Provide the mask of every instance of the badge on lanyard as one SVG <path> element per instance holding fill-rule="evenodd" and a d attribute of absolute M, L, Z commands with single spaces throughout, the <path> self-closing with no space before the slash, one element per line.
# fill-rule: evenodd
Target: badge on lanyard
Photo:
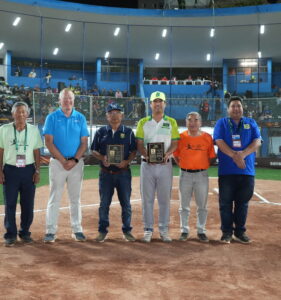
<path fill-rule="evenodd" d="M 16 167 L 25 167 L 26 165 L 26 156 L 24 155 L 16 155 Z"/>
<path fill-rule="evenodd" d="M 241 148 L 242 144 L 241 143 L 241 138 L 239 134 L 235 135 L 233 133 L 232 138 L 232 144 L 234 148 Z"/>

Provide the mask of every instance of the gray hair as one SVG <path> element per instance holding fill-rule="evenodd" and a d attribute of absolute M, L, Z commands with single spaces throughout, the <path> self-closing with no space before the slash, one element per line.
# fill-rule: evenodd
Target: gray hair
<path fill-rule="evenodd" d="M 18 107 L 23 106 L 25 107 L 26 111 L 28 114 L 29 116 L 30 110 L 30 109 L 27 104 L 27 103 L 19 101 L 19 102 L 14 103 L 12 107 L 11 113 L 14 114 L 17 108 Z"/>
<path fill-rule="evenodd" d="M 62 99 L 64 94 L 67 92 L 71 94 L 74 101 L 75 97 L 75 96 L 73 92 L 70 88 L 64 88 L 64 89 L 60 91 L 59 96 L 59 100 L 61 100 Z"/>
<path fill-rule="evenodd" d="M 189 116 L 195 115 L 193 116 L 196 116 L 201 122 L 202 120 L 202 119 L 201 115 L 197 112 L 191 112 L 187 114 L 186 119 L 187 120 Z"/>

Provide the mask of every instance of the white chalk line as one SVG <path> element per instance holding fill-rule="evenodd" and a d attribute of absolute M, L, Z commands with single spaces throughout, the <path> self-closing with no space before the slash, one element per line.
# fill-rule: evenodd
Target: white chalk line
<path fill-rule="evenodd" d="M 254 192 L 255 197 L 256 196 L 261 200 L 260 203 L 263 203 L 271 205 L 276 205 L 280 206 L 281 204 L 281 203 L 272 202 L 268 200 L 256 192 Z M 219 194 L 219 189 L 217 188 L 212 189 L 218 194 Z"/>

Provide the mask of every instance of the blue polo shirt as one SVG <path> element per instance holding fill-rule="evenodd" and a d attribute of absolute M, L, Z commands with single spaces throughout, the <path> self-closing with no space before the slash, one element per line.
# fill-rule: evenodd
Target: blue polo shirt
<path fill-rule="evenodd" d="M 222 140 L 232 149 L 236 151 L 241 151 L 248 147 L 255 139 L 261 139 L 261 135 L 259 129 L 255 120 L 246 117 L 242 117 L 238 125 L 231 119 L 229 117 L 218 120 L 215 126 L 213 135 L 214 141 Z M 230 157 L 222 152 L 218 148 L 218 154 L 219 164 L 218 175 L 234 175 L 236 174 L 249 175 L 255 176 L 255 152 L 250 154 L 245 158 L 246 168 L 242 169 L 238 168 L 237 166 Z M 240 135 L 241 141 L 241 148 L 234 148 L 232 144 L 232 134 L 236 135 Z"/>
<path fill-rule="evenodd" d="M 114 134 L 110 125 L 108 125 L 100 128 L 95 134 L 94 139 L 91 146 L 91 150 L 96 151 L 103 155 L 106 155 L 107 149 L 107 145 L 111 145 L 118 144 L 124 145 L 124 160 L 127 160 L 131 152 L 137 151 L 136 142 L 134 133 L 131 128 L 121 125 L 119 127 Z M 106 169 L 116 171 L 120 169 L 114 165 L 112 165 Z M 100 161 L 100 165 L 105 168 L 102 164 Z"/>
<path fill-rule="evenodd" d="M 86 120 L 83 114 L 80 113 L 73 109 L 71 115 L 68 117 L 65 116 L 60 107 L 59 109 L 52 113 L 47 116 L 44 126 L 43 131 L 44 135 L 48 134 L 53 136 L 53 143 L 64 157 L 74 157 L 81 143 L 81 137 L 89 137 Z"/>

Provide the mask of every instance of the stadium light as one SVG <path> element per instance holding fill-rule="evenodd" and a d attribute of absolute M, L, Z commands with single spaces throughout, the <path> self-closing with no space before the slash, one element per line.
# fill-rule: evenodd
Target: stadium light
<path fill-rule="evenodd" d="M 158 60 L 160 56 L 159 52 L 158 54 L 157 52 L 155 55 L 155 60 Z"/>
<path fill-rule="evenodd" d="M 110 53 L 109 51 L 106 51 L 104 58 L 107 59 L 109 57 Z"/>
<path fill-rule="evenodd" d="M 114 36 L 118 36 L 120 31 L 120 27 L 116 27 L 116 28 L 114 32 Z"/>
<path fill-rule="evenodd" d="M 2 41 L 0 44 L 0 50 L 3 48 L 4 44 Z"/>
<path fill-rule="evenodd" d="M 246 67 L 255 66 L 258 64 L 256 59 L 248 60 L 246 59 L 240 63 L 240 66 Z"/>
<path fill-rule="evenodd" d="M 167 29 L 163 29 L 162 33 L 162 37 L 165 38 L 167 34 Z"/>
<path fill-rule="evenodd" d="M 18 17 L 14 20 L 13 25 L 13 26 L 17 26 L 19 23 L 21 19 L 22 18 Z"/>
<path fill-rule="evenodd" d="M 258 51 L 258 58 L 261 58 L 262 56 L 262 55 L 261 51 Z"/>
<path fill-rule="evenodd" d="M 211 28 L 210 32 L 210 36 L 211 38 L 214 37 L 215 33 L 215 28 Z"/>
<path fill-rule="evenodd" d="M 70 24 L 67 24 L 65 28 L 65 32 L 69 32 L 72 26 L 72 24 L 68 23 Z"/>
<path fill-rule="evenodd" d="M 265 25 L 260 25 L 260 34 L 264 34 L 265 30 Z"/>
<path fill-rule="evenodd" d="M 57 55 L 59 51 L 59 48 L 55 48 L 53 51 L 53 55 Z"/>
<path fill-rule="evenodd" d="M 209 61 L 211 60 L 211 54 L 209 52 L 206 56 L 206 60 Z"/>

